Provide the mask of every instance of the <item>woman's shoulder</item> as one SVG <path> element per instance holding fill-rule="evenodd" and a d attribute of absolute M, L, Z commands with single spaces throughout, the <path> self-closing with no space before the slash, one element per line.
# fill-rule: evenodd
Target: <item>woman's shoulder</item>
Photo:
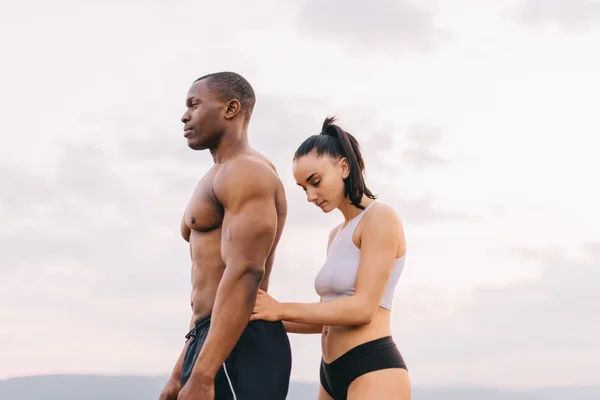
<path fill-rule="evenodd" d="M 363 218 L 365 225 L 370 226 L 375 229 L 380 229 L 384 227 L 394 230 L 394 229 L 398 229 L 402 230 L 402 224 L 400 216 L 394 207 L 386 203 L 379 201 L 377 201 L 365 214 Z"/>
<path fill-rule="evenodd" d="M 361 222 L 362 226 L 359 233 L 358 241 L 362 250 L 363 240 L 367 237 L 371 238 L 369 242 L 371 246 L 375 243 L 379 243 L 376 246 L 386 243 L 392 246 L 399 246 L 399 250 L 402 254 L 405 250 L 405 246 L 404 229 L 400 218 L 395 208 L 387 204 L 378 201 L 378 204 L 373 205 L 364 216 Z"/>
<path fill-rule="evenodd" d="M 365 214 L 365 218 L 369 217 L 372 219 L 383 220 L 391 218 L 395 220 L 400 220 L 398 213 L 394 207 L 384 202 L 377 200 L 370 210 Z"/>

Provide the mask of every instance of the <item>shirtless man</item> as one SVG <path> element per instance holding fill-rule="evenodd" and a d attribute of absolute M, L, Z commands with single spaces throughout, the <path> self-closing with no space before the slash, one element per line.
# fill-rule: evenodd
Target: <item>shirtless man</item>
<path fill-rule="evenodd" d="M 201 77 L 192 84 L 187 95 L 185 112 L 181 118 L 188 146 L 195 150 L 210 150 L 215 163 L 199 182 L 184 213 L 181 228 L 182 237 L 189 242 L 192 264 L 191 322 L 185 345 L 170 378 L 158 400 L 210 400 L 215 399 L 252 400 L 286 400 L 291 370 L 291 353 L 290 344 L 282 322 L 249 321 L 259 288 L 267 291 L 276 248 L 285 223 L 287 207 L 283 186 L 272 164 L 263 156 L 250 147 L 246 135 L 255 100 L 254 90 L 242 76 L 230 72 L 222 72 Z"/>

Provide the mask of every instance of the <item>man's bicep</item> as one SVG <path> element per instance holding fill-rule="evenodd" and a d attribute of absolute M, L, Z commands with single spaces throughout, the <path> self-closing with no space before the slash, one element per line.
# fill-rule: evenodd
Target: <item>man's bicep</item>
<path fill-rule="evenodd" d="M 222 231 L 222 243 L 221 248 L 223 260 L 227 267 L 235 265 L 244 268 L 258 269 L 263 270 L 265 262 L 271 251 L 277 231 L 277 215 L 274 200 L 271 196 L 255 196 L 242 202 L 232 209 L 225 209 Z"/>

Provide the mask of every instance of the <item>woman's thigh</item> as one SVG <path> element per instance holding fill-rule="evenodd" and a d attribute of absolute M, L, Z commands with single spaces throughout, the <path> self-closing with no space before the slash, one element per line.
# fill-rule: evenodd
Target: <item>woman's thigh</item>
<path fill-rule="evenodd" d="M 351 383 L 348 390 L 347 399 L 350 400 L 411 400 L 411 388 L 409 376 L 407 370 L 399 368 L 391 368 L 370 372 L 360 376 Z"/>
<path fill-rule="evenodd" d="M 319 387 L 318 400 L 334 400 L 325 390 L 321 384 Z"/>

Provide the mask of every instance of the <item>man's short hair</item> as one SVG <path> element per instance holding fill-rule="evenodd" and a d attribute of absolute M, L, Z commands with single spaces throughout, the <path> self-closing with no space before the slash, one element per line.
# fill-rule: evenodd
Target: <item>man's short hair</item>
<path fill-rule="evenodd" d="M 236 99 L 241 103 L 242 111 L 246 116 L 246 120 L 250 120 L 256 100 L 254 91 L 251 85 L 245 78 L 238 74 L 233 72 L 218 72 L 205 75 L 197 79 L 194 83 L 205 79 L 208 88 L 218 96 L 221 101 L 228 101 Z"/>

